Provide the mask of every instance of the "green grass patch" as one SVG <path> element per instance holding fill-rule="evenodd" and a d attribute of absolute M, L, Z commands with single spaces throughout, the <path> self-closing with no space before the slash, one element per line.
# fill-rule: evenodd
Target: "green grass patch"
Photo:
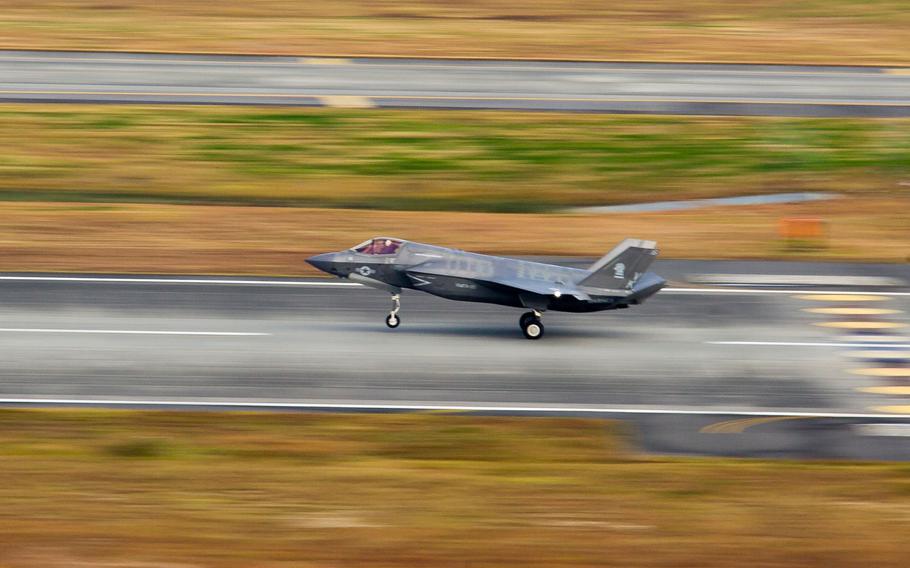
<path fill-rule="evenodd" d="M 381 209 L 535 212 L 578 206 L 779 192 L 821 190 L 864 195 L 900 195 L 910 174 L 910 120 L 588 116 L 568 114 L 489 112 L 360 111 L 323 109 L 267 109 L 220 107 L 81 107 L 63 112 L 53 105 L 45 107 L 8 105 L 0 108 L 0 140 L 6 149 L 0 160 L 0 199 L 37 199 L 139 201 L 260 204 Z"/>

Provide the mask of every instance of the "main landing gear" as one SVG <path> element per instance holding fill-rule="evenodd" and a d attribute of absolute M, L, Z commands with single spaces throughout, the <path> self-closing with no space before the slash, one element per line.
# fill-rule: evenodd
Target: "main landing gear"
<path fill-rule="evenodd" d="M 385 321 L 387 326 L 392 329 L 396 328 L 400 325 L 401 321 L 400 317 L 398 317 L 398 313 L 401 307 L 400 300 L 400 294 L 393 294 L 392 296 L 393 308 L 390 312 Z"/>
<path fill-rule="evenodd" d="M 541 320 L 542 316 L 541 312 L 537 310 L 533 310 L 525 313 L 520 317 L 519 324 L 526 339 L 534 340 L 540 339 L 544 334 L 544 327 Z M 385 320 L 387 326 L 392 329 L 396 328 L 401 324 L 401 319 L 398 315 L 401 308 L 400 294 L 392 294 L 391 298 L 393 305 L 392 309 Z"/>
<path fill-rule="evenodd" d="M 542 314 L 538 311 L 534 310 L 523 314 L 520 319 L 519 323 L 525 337 L 525 338 L 533 340 L 540 339 L 544 333 L 544 327 L 541 321 Z"/>

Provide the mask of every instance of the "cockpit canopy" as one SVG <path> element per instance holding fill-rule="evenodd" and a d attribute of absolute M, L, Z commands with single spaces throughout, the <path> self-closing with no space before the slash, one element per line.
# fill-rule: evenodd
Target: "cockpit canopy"
<path fill-rule="evenodd" d="M 369 255 L 387 255 L 396 253 L 403 243 L 403 241 L 397 239 L 381 237 L 368 240 L 352 248 L 357 253 Z"/>

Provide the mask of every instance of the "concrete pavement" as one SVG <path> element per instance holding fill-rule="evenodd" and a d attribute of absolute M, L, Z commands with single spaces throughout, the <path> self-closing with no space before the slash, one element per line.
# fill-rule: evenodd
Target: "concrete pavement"
<path fill-rule="evenodd" d="M 910 301 L 907 289 L 868 290 L 876 302 L 834 300 L 802 290 L 709 289 L 685 290 L 674 287 L 635 309 L 597 314 L 546 314 L 547 337 L 536 343 L 522 339 L 517 323 L 518 310 L 485 305 L 451 302 L 417 293 L 403 295 L 402 327 L 389 331 L 381 321 L 389 307 L 385 293 L 317 280 L 173 278 L 110 280 L 100 275 L 77 281 L 63 274 L 30 281 L 27 275 L 6 275 L 0 282 L 0 397 L 4 404 L 94 404 L 124 406 L 405 411 L 451 409 L 486 413 L 592 415 L 630 419 L 638 425 L 643 448 L 666 452 L 910 459 L 910 436 L 899 435 L 904 414 L 880 410 L 901 406 L 902 397 L 859 390 L 888 380 L 850 372 L 859 367 L 882 366 L 877 361 L 857 361 L 851 351 L 881 349 L 874 335 L 819 325 L 848 318 L 804 311 L 822 306 L 888 306 L 886 315 L 851 318 L 892 323 L 890 349 L 907 351 L 901 329 Z M 697 271 L 734 271 L 750 264 L 669 261 L 656 267 L 672 278 Z M 712 424 L 766 417 L 772 422 L 709 428 Z M 891 273 L 907 277 L 906 266 L 891 266 Z"/>
<path fill-rule="evenodd" d="M 124 53 L 0 51 L 0 100 L 30 102 L 154 103 L 325 106 L 349 108 L 375 108 L 497 109 L 627 113 L 735 115 L 894 117 L 910 115 L 910 74 L 901 69 L 864 67 L 559 62 L 357 58 L 324 58 L 273 56 L 220 56 Z"/>

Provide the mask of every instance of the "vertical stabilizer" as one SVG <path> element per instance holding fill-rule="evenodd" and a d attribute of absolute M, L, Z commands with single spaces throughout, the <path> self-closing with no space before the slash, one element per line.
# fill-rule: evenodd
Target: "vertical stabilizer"
<path fill-rule="evenodd" d="M 625 239 L 611 251 L 590 267 L 588 275 L 578 283 L 583 286 L 613 290 L 627 290 L 632 288 L 637 280 L 644 274 L 657 255 L 656 242 L 637 239 Z"/>

